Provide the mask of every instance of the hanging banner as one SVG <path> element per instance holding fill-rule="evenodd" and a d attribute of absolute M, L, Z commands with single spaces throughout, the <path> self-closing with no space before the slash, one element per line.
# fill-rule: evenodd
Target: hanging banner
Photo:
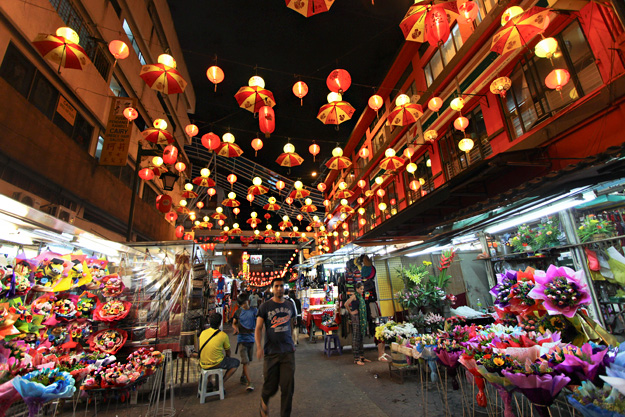
<path fill-rule="evenodd" d="M 136 107 L 137 99 L 128 97 L 113 97 L 111 103 L 108 120 L 105 133 L 103 145 L 99 163 L 100 165 L 117 166 L 125 166 L 127 163 L 128 151 L 133 125 L 124 117 L 123 112 L 127 107 Z"/>

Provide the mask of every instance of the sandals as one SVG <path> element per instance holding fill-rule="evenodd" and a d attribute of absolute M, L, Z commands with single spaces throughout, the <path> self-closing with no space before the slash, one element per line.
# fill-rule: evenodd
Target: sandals
<path fill-rule="evenodd" d="M 364 366 L 366 364 L 363 361 L 359 360 L 355 360 L 354 363 L 360 366 Z"/>
<path fill-rule="evenodd" d="M 268 417 L 268 407 L 263 401 L 261 397 L 260 405 L 260 409 L 259 409 L 261 417 Z"/>
<path fill-rule="evenodd" d="M 364 357 L 360 357 L 362 358 L 360 359 L 362 362 L 367 363 L 368 361 L 368 363 L 372 362 Z"/>
<path fill-rule="evenodd" d="M 392 362 L 392 358 L 387 354 L 386 353 L 384 354 L 378 358 L 378 361 L 385 362 Z"/>

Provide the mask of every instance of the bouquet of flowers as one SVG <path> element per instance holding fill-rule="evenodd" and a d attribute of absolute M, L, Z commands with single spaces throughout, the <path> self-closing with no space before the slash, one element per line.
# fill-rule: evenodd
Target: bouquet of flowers
<path fill-rule="evenodd" d="M 440 329 L 442 329 L 444 325 L 445 319 L 440 315 L 432 313 L 428 313 L 425 317 L 425 325 L 430 328 L 434 331 Z"/>
<path fill-rule="evenodd" d="M 53 304 L 53 311 L 57 319 L 68 321 L 74 319 L 77 315 L 78 311 L 76 303 L 79 297 L 75 295 L 63 296 L 58 295 L 56 300 Z"/>
<path fill-rule="evenodd" d="M 560 234 L 559 225 L 559 221 L 557 217 L 548 217 L 545 221 L 540 223 L 535 231 L 534 241 L 531 246 L 535 249 L 558 246 L 560 243 L 559 238 Z"/>
<path fill-rule="evenodd" d="M 583 381 L 581 385 L 570 395 L 567 398 L 570 404 L 578 410 L 586 417 L 618 417 L 625 414 L 625 397 L 614 388 L 604 384 L 603 388 L 599 388 L 589 381 Z"/>
<path fill-rule="evenodd" d="M 141 348 L 136 351 L 132 352 L 128 357 L 128 362 L 133 363 L 136 368 L 142 368 L 147 376 L 148 375 L 152 374 L 156 368 L 163 360 L 163 354 L 159 351 L 153 349 L 155 348 Z"/>
<path fill-rule="evenodd" d="M 603 368 L 603 361 L 604 357 L 608 351 L 607 347 L 596 345 L 598 349 L 593 349 L 592 343 L 586 343 L 580 348 L 573 345 L 569 345 L 562 348 L 556 347 L 548 356 L 550 364 L 554 369 L 563 373 L 572 378 L 572 384 L 576 385 L 580 385 L 582 381 L 586 380 L 594 382 L 598 374 Z"/>
<path fill-rule="evenodd" d="M 524 224 L 518 227 L 516 235 L 510 240 L 510 242 L 515 252 L 523 252 L 532 249 L 531 245 L 533 242 L 533 231 L 528 225 Z"/>
<path fill-rule="evenodd" d="M 79 312 L 80 317 L 90 319 L 97 305 L 98 301 L 97 296 L 89 292 L 85 291 L 78 298 L 77 304 L 77 308 Z"/>
<path fill-rule="evenodd" d="M 588 214 L 583 220 L 577 231 L 579 238 L 582 243 L 586 242 L 591 239 L 594 235 L 603 234 L 608 235 L 612 235 L 615 229 L 613 225 L 610 221 L 598 218 L 593 214 Z"/>
<path fill-rule="evenodd" d="M 561 314 L 571 319 L 580 307 L 591 302 L 591 298 L 586 285 L 582 282 L 583 276 L 583 271 L 575 271 L 566 267 L 557 267 L 551 264 L 546 272 L 536 270 L 534 274 L 535 285 L 527 295 L 536 300 L 542 300 L 542 304 L 546 309 L 548 314 L 553 315 Z"/>
<path fill-rule="evenodd" d="M 124 319 L 128 314 L 132 305 L 130 302 L 113 299 L 105 302 L 106 303 L 99 303 L 94 311 L 93 316 L 94 320 L 103 321 L 107 322 L 116 321 Z"/>
<path fill-rule="evenodd" d="M 48 368 L 30 372 L 22 377 L 18 376 L 12 380 L 12 384 L 29 407 L 29 417 L 34 417 L 44 403 L 59 398 L 68 398 L 72 396 L 76 390 L 74 378 L 69 373 L 55 369 L 46 369 Z"/>
<path fill-rule="evenodd" d="M 115 354 L 125 343 L 127 339 L 127 334 L 124 330 L 118 329 L 103 329 L 92 335 L 88 341 L 90 347 L 92 351 L 98 351 L 110 354 Z"/>
<path fill-rule="evenodd" d="M 102 295 L 107 298 L 111 297 L 115 297 L 121 295 L 125 288 L 121 278 L 118 274 L 112 274 L 107 276 L 106 276 L 101 279 Z"/>

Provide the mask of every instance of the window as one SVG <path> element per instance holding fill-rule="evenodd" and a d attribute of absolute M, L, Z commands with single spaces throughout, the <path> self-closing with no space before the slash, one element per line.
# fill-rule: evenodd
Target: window
<path fill-rule="evenodd" d="M 118 166 L 105 166 L 105 168 L 111 172 L 114 176 L 130 189 L 132 189 L 134 174 L 134 169 L 128 164 L 122 167 Z"/>
<path fill-rule="evenodd" d="M 385 134 L 385 130 L 384 126 L 382 126 L 377 134 L 372 141 L 372 156 L 376 155 L 380 149 L 382 149 L 383 146 L 386 140 Z"/>
<path fill-rule="evenodd" d="M 149 205 L 153 207 L 155 207 L 158 194 L 148 183 L 145 183 L 143 189 L 143 193 L 141 199 Z"/>
<path fill-rule="evenodd" d="M 511 139 L 521 136 L 538 123 L 582 96 L 602 85 L 602 80 L 593 56 L 579 24 L 576 20 L 554 38 L 558 39 L 559 48 L 551 59 L 533 57 L 518 65 L 510 76 L 512 87 L 503 101 L 504 111 L 511 134 Z M 571 81 L 559 92 L 546 87 L 544 81 L 546 77 L 555 68 L 567 69 L 571 75 Z"/>
<path fill-rule="evenodd" d="M 146 65 L 146 62 L 144 57 L 141 51 L 134 35 L 130 28 L 126 19 L 124 19 L 123 24 L 123 28 L 130 41 L 132 46 L 136 53 L 140 62 L 142 65 Z"/>
<path fill-rule="evenodd" d="M 449 64 L 451 60 L 461 48 L 463 44 L 463 41 L 461 37 L 458 24 L 456 23 L 451 27 L 450 35 L 446 42 L 440 47 L 438 47 L 436 51 L 427 64 L 423 67 L 426 78 L 426 82 L 429 87 L 440 73 L 442 72 L 443 68 Z"/>
<path fill-rule="evenodd" d="M 413 203 L 434 189 L 434 183 L 432 177 L 432 173 L 430 161 L 430 154 L 426 150 L 426 152 L 415 161 L 414 161 L 417 166 L 417 170 L 413 175 L 404 170 L 403 172 L 406 198 L 409 205 Z M 410 183 L 415 180 L 420 182 L 420 188 L 414 191 L 410 188 Z"/>
<path fill-rule="evenodd" d="M 0 68 L 0 76 L 3 78 L 24 97 L 28 97 L 36 70 L 33 64 L 11 43 L 10 43 L 7 48 L 2 65 Z"/>
<path fill-rule="evenodd" d="M 37 71 L 29 97 L 30 102 L 49 118 L 53 116 L 58 97 L 58 92 L 50 82 L 39 72 Z"/>
<path fill-rule="evenodd" d="M 129 97 L 129 96 L 124 88 L 115 75 L 111 76 L 110 88 L 115 96 L 120 97 Z"/>
<path fill-rule="evenodd" d="M 118 0 L 109 0 L 109 2 L 113 8 L 117 16 L 119 17 L 121 16 L 122 10 Z"/>

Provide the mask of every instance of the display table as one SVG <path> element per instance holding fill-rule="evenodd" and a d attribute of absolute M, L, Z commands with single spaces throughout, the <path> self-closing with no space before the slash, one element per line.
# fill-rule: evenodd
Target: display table
<path fill-rule="evenodd" d="M 331 304 L 327 305 L 318 305 L 312 306 L 308 309 L 302 311 L 302 321 L 308 332 L 310 341 L 315 342 L 315 330 L 317 329 L 321 330 L 324 334 L 329 332 L 338 330 L 338 324 L 340 324 L 340 316 L 336 315 L 335 306 Z M 331 318 L 332 318 L 337 325 L 329 327 L 323 324 L 323 322 Z"/>

